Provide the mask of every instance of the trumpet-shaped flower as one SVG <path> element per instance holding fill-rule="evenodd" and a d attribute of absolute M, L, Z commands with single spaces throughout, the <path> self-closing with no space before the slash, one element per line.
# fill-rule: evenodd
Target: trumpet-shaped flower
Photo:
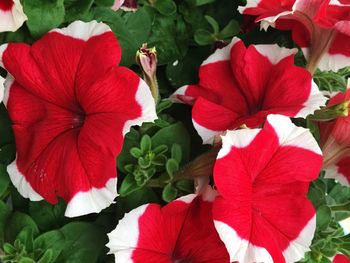
<path fill-rule="evenodd" d="M 76 21 L 66 28 L 52 30 L 31 46 L 21 43 L 4 44 L 0 48 L 0 64 L 9 72 L 7 81 L 4 101 L 11 119 L 17 147 L 17 156 L 15 161 L 8 166 L 8 172 L 13 183 L 22 195 L 35 201 L 43 198 L 53 204 L 57 202 L 57 196 L 61 197 L 68 203 L 66 216 L 77 216 L 100 211 L 110 205 L 117 195 L 116 157 L 121 150 L 124 136 L 132 125 L 138 125 L 145 121 L 153 121 L 156 117 L 154 101 L 147 85 L 134 73 L 126 68 L 117 66 L 121 57 L 121 50 L 116 38 L 107 25 L 94 21 L 87 23 Z"/>
<path fill-rule="evenodd" d="M 20 2 L 20 0 L 1 0 L 0 3 L 0 32 L 11 31 L 13 32 L 20 28 L 27 19 L 27 16 L 24 14 L 22 6 Z"/>
<path fill-rule="evenodd" d="M 204 143 L 212 143 L 214 136 L 228 130 L 234 129 L 244 124 L 250 127 L 256 127 L 262 124 L 268 114 L 280 114 L 290 117 L 305 117 L 321 106 L 325 104 L 326 98 L 321 94 L 308 71 L 294 65 L 294 55 L 296 50 L 283 48 L 273 45 L 251 45 L 247 48 L 239 38 L 234 38 L 230 45 L 218 50 L 206 60 L 202 64 L 199 70 L 199 84 L 185 86 L 177 90 L 172 96 L 173 100 L 193 104 L 192 119 L 196 129 Z"/>
<path fill-rule="evenodd" d="M 184 262 L 198 262 L 229 263 L 229 257 L 225 247 L 215 230 L 212 218 L 212 202 L 215 196 L 212 189 L 210 192 L 203 195 L 189 195 L 176 200 L 162 208 L 156 204 L 148 204 L 138 207 L 127 214 L 120 220 L 116 229 L 109 234 L 109 242 L 106 246 L 110 248 L 110 253 L 115 254 L 115 262 L 122 263 L 130 262 L 141 263 L 150 263 L 157 262 L 161 263 Z"/>
<path fill-rule="evenodd" d="M 330 99 L 327 106 L 331 107 L 340 103 L 344 103 L 347 108 L 344 113 L 344 116 L 340 116 L 335 120 L 327 122 L 321 122 L 319 125 L 320 130 L 321 146 L 324 156 L 324 163 L 323 167 L 326 173 L 324 177 L 335 179 L 345 186 L 350 186 L 350 115 L 348 115 L 350 98 L 350 86 L 344 94 L 340 92 Z"/>
<path fill-rule="evenodd" d="M 310 71 L 314 71 L 317 66 L 322 70 L 337 70 L 346 66 L 350 66 L 350 2 L 347 0 L 275 0 L 248 0 L 246 6 L 238 7 L 241 13 L 257 16 L 256 21 L 260 21 L 262 27 L 267 28 L 269 25 L 282 30 L 291 30 L 294 41 L 301 47 L 308 61 Z"/>
<path fill-rule="evenodd" d="M 308 130 L 294 125 L 288 118 L 280 115 L 269 115 L 263 129 L 244 129 L 228 132 L 223 138 L 223 146 L 219 153 L 214 169 L 214 181 L 217 188 L 218 194 L 213 204 L 213 216 L 216 228 L 230 255 L 230 262 L 235 261 L 247 263 L 260 262 L 268 263 L 295 262 L 303 258 L 305 252 L 309 250 L 315 229 L 315 212 L 313 206 L 306 196 L 310 181 L 316 179 L 322 165 L 322 153 L 316 141 Z"/>

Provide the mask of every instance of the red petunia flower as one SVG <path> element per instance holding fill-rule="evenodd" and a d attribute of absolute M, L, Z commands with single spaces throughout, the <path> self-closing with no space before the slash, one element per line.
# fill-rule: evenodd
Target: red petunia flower
<path fill-rule="evenodd" d="M 315 212 L 313 206 L 306 196 L 308 190 L 309 182 L 317 178 L 322 164 L 322 153 L 311 133 L 306 129 L 296 126 L 286 117 L 279 115 L 269 115 L 263 129 L 244 129 L 228 132 L 223 138 L 223 146 L 219 153 L 214 169 L 214 181 L 219 194 L 213 204 L 213 216 L 216 228 L 230 255 L 230 262 L 235 261 L 248 263 L 259 262 L 270 263 L 295 262 L 302 258 L 309 249 L 315 230 Z"/>
<path fill-rule="evenodd" d="M 244 124 L 250 127 L 255 127 L 261 125 L 268 114 L 280 114 L 291 117 L 305 117 L 321 106 L 325 104 L 326 99 L 313 81 L 310 73 L 304 69 L 293 65 L 295 50 L 281 48 L 276 45 L 251 45 L 247 49 L 241 40 L 234 38 L 231 44 L 217 51 L 202 63 L 199 72 L 200 83 L 196 85 L 187 85 L 177 90 L 171 97 L 175 100 L 193 105 L 192 114 L 193 123 L 204 143 L 212 143 L 215 135 L 227 130 L 232 130 Z"/>
<path fill-rule="evenodd" d="M 145 263 L 151 263 L 194 262 L 229 263 L 229 257 L 225 247 L 218 235 L 214 227 L 212 219 L 212 201 L 215 197 L 212 189 L 210 192 L 199 196 L 193 194 L 183 197 L 172 202 L 162 208 L 157 204 L 147 204 L 133 210 L 120 220 L 116 229 L 109 234 L 109 242 L 106 246 L 110 248 L 110 253 L 115 254 L 115 262 L 122 263 L 126 262 Z"/>
<path fill-rule="evenodd" d="M 147 85 L 134 73 L 126 68 L 117 66 L 121 57 L 120 47 L 113 33 L 107 25 L 94 21 L 87 23 L 76 21 L 66 28 L 52 30 L 31 46 L 21 43 L 10 43 L 0 47 L 0 61 L 9 74 L 4 101 L 13 124 L 13 128 L 17 147 L 17 159 L 7 167 L 12 181 L 22 195 L 35 201 L 43 198 L 54 204 L 59 196 L 68 202 L 66 216 L 77 216 L 100 211 L 111 204 L 116 196 L 116 157 L 121 150 L 124 136 L 132 125 L 138 125 L 145 121 L 153 121 L 156 117 L 154 101 Z"/>
<path fill-rule="evenodd" d="M 309 68 L 313 71 L 317 66 L 322 70 L 336 70 L 350 65 L 350 2 L 347 0 L 288 0 L 284 1 L 278 0 L 248 0 L 246 6 L 239 7 L 239 11 L 243 14 L 253 15 L 257 17 L 256 21 L 260 21 L 263 28 L 270 26 L 283 30 L 292 30 L 292 35 L 294 40 L 303 50 L 309 64 Z"/>
<path fill-rule="evenodd" d="M 13 32 L 20 28 L 27 19 L 27 16 L 24 14 L 22 6 L 20 2 L 20 0 L 1 0 L 0 3 L 0 32 L 11 31 Z"/>
<path fill-rule="evenodd" d="M 350 114 L 345 116 L 341 116 L 332 121 L 319 123 L 321 143 L 321 147 L 324 155 L 324 163 L 323 167 L 325 170 L 325 177 L 335 179 L 345 186 L 350 186 Z M 350 84 L 349 87 L 345 93 L 340 92 L 330 99 L 327 105 L 328 107 L 336 105 L 340 103 L 350 103 Z"/>
<path fill-rule="evenodd" d="M 341 254 L 338 254 L 333 258 L 332 262 L 335 263 L 350 263 L 350 259 L 346 257 L 347 256 Z"/>

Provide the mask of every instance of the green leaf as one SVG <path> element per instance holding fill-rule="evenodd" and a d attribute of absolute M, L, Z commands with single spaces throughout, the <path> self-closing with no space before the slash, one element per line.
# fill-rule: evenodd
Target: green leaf
<path fill-rule="evenodd" d="M 38 38 L 45 33 L 52 29 L 57 27 L 61 25 L 64 20 L 65 13 L 64 2 L 63 0 L 25 0 L 23 4 L 24 12 L 28 17 L 27 25 L 33 37 Z"/>
<path fill-rule="evenodd" d="M 206 15 L 207 16 L 204 16 L 207 21 L 211 26 L 215 35 L 216 34 L 219 32 L 219 25 L 215 19 L 210 16 Z"/>
<path fill-rule="evenodd" d="M 93 263 L 97 262 L 100 253 L 104 247 L 107 242 L 107 236 L 103 233 L 94 225 L 89 223 L 81 222 L 73 222 L 64 226 L 60 230 L 63 234 L 65 238 L 64 246 L 62 251 L 56 261 L 56 262 L 73 263 L 87 263 L 85 262 Z"/>
<path fill-rule="evenodd" d="M 203 29 L 199 29 L 195 32 L 194 39 L 198 45 L 204 46 L 207 45 L 212 44 L 215 39 L 212 33 L 207 30 Z"/>
<path fill-rule="evenodd" d="M 137 158 L 140 158 L 142 155 L 142 150 L 137 147 L 133 147 L 130 149 L 130 153 L 133 157 Z"/>
<path fill-rule="evenodd" d="M 166 145 L 160 145 L 155 148 L 151 151 L 157 155 L 163 154 L 167 152 L 168 150 L 168 146 Z"/>
<path fill-rule="evenodd" d="M 171 107 L 173 103 L 168 99 L 164 99 L 160 101 L 157 105 L 157 115 L 158 115 L 165 110 Z"/>
<path fill-rule="evenodd" d="M 5 238 L 7 242 L 13 243 L 16 237 L 20 232 L 20 231 L 26 227 L 31 227 L 33 231 L 33 236 L 36 236 L 39 232 L 38 228 L 36 224 L 32 218 L 26 214 L 18 211 L 15 211 L 12 215 L 7 218 L 6 226 L 5 231 Z"/>
<path fill-rule="evenodd" d="M 43 255 L 37 262 L 38 263 L 49 263 L 54 262 L 54 257 L 53 259 L 54 253 L 55 252 L 51 249 L 49 249 L 45 251 Z"/>
<path fill-rule="evenodd" d="M 179 164 L 181 163 L 182 159 L 182 151 L 180 145 L 176 144 L 174 144 L 171 149 L 171 158 L 172 158 Z"/>
<path fill-rule="evenodd" d="M 10 185 L 10 181 L 9 176 L 6 170 L 6 166 L 1 164 L 0 165 L 0 198 L 5 194 L 7 190 L 9 185 Z"/>
<path fill-rule="evenodd" d="M 14 159 L 16 154 L 16 149 L 15 144 L 8 144 L 0 147 L 0 164 L 6 164 L 6 165 L 11 163 Z"/>
<path fill-rule="evenodd" d="M 17 234 L 16 240 L 22 241 L 21 242 L 25 247 L 27 252 L 29 252 L 33 251 L 33 231 L 32 227 L 24 227 L 18 235 Z"/>
<path fill-rule="evenodd" d="M 65 246 L 65 237 L 63 233 L 59 230 L 54 230 L 44 233 L 37 237 L 34 241 L 34 249 L 37 250 L 47 251 L 50 250 L 52 251 L 51 256 L 53 262 L 55 261 L 60 254 L 62 250 Z M 46 251 L 42 257 L 44 257 L 46 253 Z"/>
<path fill-rule="evenodd" d="M 237 21 L 233 20 L 231 20 L 224 28 L 219 34 L 219 36 L 223 39 L 229 39 L 236 35 L 240 32 L 241 28 L 239 23 Z"/>
<path fill-rule="evenodd" d="M 167 184 L 164 188 L 162 193 L 162 197 L 164 201 L 169 202 L 170 202 L 176 198 L 177 196 L 177 192 L 178 192 L 176 188 L 171 185 L 173 184 Z"/>
<path fill-rule="evenodd" d="M 141 47 L 143 43 L 146 43 L 150 33 L 152 24 L 152 16 L 147 12 L 146 12 L 145 8 L 140 8 L 136 13 L 119 11 L 115 12 L 109 8 L 96 8 L 95 15 L 95 20 L 102 21 L 108 24 L 116 35 L 123 51 L 123 54 L 121 64 L 127 66 L 134 64 L 136 64 L 135 57 L 137 50 Z M 148 46 L 152 46 L 151 44 Z"/>
<path fill-rule="evenodd" d="M 124 141 L 123 148 L 121 152 L 117 158 L 118 169 L 122 171 L 122 172 L 126 174 L 129 172 L 124 169 L 125 165 L 134 164 L 136 163 L 135 157 L 133 157 L 130 153 L 130 149 L 133 147 L 139 147 L 140 135 L 134 128 L 131 128 L 129 132 L 125 135 Z"/>
<path fill-rule="evenodd" d="M 88 19 L 89 11 L 94 1 L 95 0 L 64 0 L 64 3 L 66 11 L 65 18 L 66 22 L 71 22 L 77 20 L 82 20 L 87 21 L 92 19 Z"/>
<path fill-rule="evenodd" d="M 171 125 L 160 130 L 152 136 L 152 145 L 155 146 L 163 145 L 167 145 L 170 150 L 172 146 L 174 143 L 179 144 L 182 150 L 183 160 L 184 162 L 188 161 L 190 153 L 190 137 L 187 130 L 181 122 L 178 122 Z"/>
<path fill-rule="evenodd" d="M 195 4 L 196 6 L 200 6 L 215 2 L 215 0 L 195 0 Z"/>
<path fill-rule="evenodd" d="M 30 216 L 34 219 L 38 226 L 41 230 L 48 230 L 54 228 L 60 227 L 66 220 L 65 216 L 64 215 L 66 207 L 65 202 L 61 199 L 60 198 L 58 204 L 52 205 L 50 204 L 45 201 L 35 202 L 30 202 L 29 205 L 29 212 Z"/>
<path fill-rule="evenodd" d="M 12 254 L 16 252 L 16 250 L 13 245 L 9 244 L 10 243 L 6 243 L 3 245 L 3 249 L 6 254 Z"/>
<path fill-rule="evenodd" d="M 178 188 L 180 190 L 185 192 L 186 193 L 192 193 L 194 192 L 194 188 L 193 181 L 191 180 L 180 180 L 176 182 L 176 188 Z"/>
<path fill-rule="evenodd" d="M 177 8 L 176 5 L 173 0 L 156 0 L 153 5 L 153 7 L 157 9 L 158 12 L 164 15 L 165 15 L 169 16 L 174 14 L 175 13 Z"/>
<path fill-rule="evenodd" d="M 119 191 L 120 196 L 127 196 L 134 192 L 135 191 L 141 188 L 143 186 L 139 186 L 136 181 L 135 178 L 134 174 L 128 174 L 123 180 L 121 185 Z"/>
<path fill-rule="evenodd" d="M 97 5 L 107 7 L 109 8 L 112 7 L 115 1 L 116 0 L 94 0 L 94 3 Z"/>
<path fill-rule="evenodd" d="M 167 160 L 166 166 L 166 170 L 170 177 L 172 179 L 174 175 L 174 173 L 178 171 L 179 170 L 179 166 L 178 162 L 174 159 L 171 158 Z"/>
<path fill-rule="evenodd" d="M 146 153 L 150 151 L 151 151 L 152 146 L 152 142 L 150 136 L 146 134 L 146 135 L 143 136 L 140 143 L 140 146 L 142 153 Z"/>
<path fill-rule="evenodd" d="M 327 206 L 323 205 L 318 208 L 316 212 L 316 224 L 319 230 L 326 230 L 329 225 L 331 221 L 332 217 L 331 209 Z"/>
<path fill-rule="evenodd" d="M 4 202 L 0 200 L 0 248 L 4 242 L 4 229 L 7 224 L 8 218 L 9 218 L 11 213 L 10 209 Z"/>
<path fill-rule="evenodd" d="M 17 262 L 20 263 L 36 263 L 34 260 L 28 257 L 21 257 L 19 261 Z"/>

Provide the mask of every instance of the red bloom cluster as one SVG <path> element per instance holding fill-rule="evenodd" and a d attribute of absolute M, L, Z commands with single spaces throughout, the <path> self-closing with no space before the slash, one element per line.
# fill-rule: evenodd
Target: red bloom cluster
<path fill-rule="evenodd" d="M 313 70 L 316 66 L 323 70 L 336 70 L 350 65 L 350 2 L 347 0 L 289 0 L 285 1 L 257 0 L 248 0 L 246 6 L 239 7 L 239 11 L 243 14 L 252 15 L 257 17 L 256 21 L 260 22 L 263 28 L 270 26 L 283 30 L 292 30 L 293 39 L 302 49 L 309 63 L 309 67 Z"/>

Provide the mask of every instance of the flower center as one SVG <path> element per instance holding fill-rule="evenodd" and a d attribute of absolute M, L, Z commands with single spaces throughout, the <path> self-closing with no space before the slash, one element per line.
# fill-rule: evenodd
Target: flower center
<path fill-rule="evenodd" d="M 0 10 L 6 11 L 11 10 L 14 4 L 14 1 L 12 0 L 1 0 L 0 3 Z"/>
<path fill-rule="evenodd" d="M 73 118 L 71 120 L 71 128 L 73 129 L 77 128 L 81 128 L 85 122 L 86 114 L 82 107 L 78 104 L 76 105 L 74 105 L 73 116 Z"/>

